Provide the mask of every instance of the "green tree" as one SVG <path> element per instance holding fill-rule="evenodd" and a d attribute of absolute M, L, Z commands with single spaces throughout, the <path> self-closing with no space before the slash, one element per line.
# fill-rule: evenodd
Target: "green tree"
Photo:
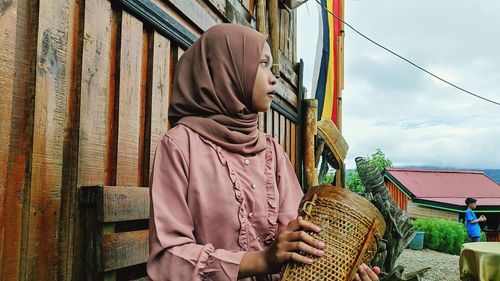
<path fill-rule="evenodd" d="M 385 154 L 378 147 L 375 152 L 367 157 L 369 157 L 369 161 L 374 165 L 381 171 L 388 167 L 392 167 L 392 161 L 386 158 Z M 361 181 L 357 170 L 348 172 L 348 178 L 346 184 L 349 189 L 355 192 L 363 192 L 365 188 L 364 187 Z"/>

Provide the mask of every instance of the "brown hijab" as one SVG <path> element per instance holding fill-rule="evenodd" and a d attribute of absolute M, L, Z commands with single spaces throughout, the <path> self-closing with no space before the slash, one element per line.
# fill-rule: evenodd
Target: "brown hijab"
<path fill-rule="evenodd" d="M 177 64 L 174 78 L 172 96 L 169 111 L 169 120 L 172 126 L 183 124 L 196 132 L 205 138 L 230 151 L 242 154 L 254 154 L 266 148 L 265 134 L 258 130 L 258 114 L 252 110 L 252 93 L 257 71 L 266 37 L 251 28 L 233 24 L 221 24 L 210 28 L 184 53 Z"/>

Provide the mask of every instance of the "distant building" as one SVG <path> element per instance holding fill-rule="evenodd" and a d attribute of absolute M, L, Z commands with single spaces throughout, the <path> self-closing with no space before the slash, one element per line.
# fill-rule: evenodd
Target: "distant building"
<path fill-rule="evenodd" d="M 439 170 L 432 170 L 405 168 L 386 168 L 383 174 L 385 182 L 392 196 L 402 210 L 406 210 L 411 218 L 430 218 L 435 217 L 458 221 L 463 221 L 466 208 L 464 200 L 468 197 L 475 197 L 478 201 L 478 206 L 475 212 L 486 216 L 488 220 L 480 225 L 487 235 L 488 241 L 500 241 L 500 185 L 487 176 L 483 172 L 471 171 Z"/>

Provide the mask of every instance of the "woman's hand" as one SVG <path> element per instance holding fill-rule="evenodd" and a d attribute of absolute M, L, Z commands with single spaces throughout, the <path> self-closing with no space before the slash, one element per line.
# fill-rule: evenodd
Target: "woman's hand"
<path fill-rule="evenodd" d="M 380 268 L 376 267 L 370 268 L 365 264 L 361 264 L 358 268 L 358 270 L 355 276 L 354 281 L 378 281 L 379 279 L 378 275 L 380 274 Z"/>
<path fill-rule="evenodd" d="M 283 264 L 289 261 L 293 261 L 299 263 L 312 264 L 313 260 L 301 254 L 309 254 L 315 256 L 323 256 L 325 246 L 323 242 L 315 239 L 304 231 L 309 231 L 320 232 L 320 228 L 312 223 L 303 219 L 302 217 L 298 217 L 298 218 L 290 222 L 287 227 L 280 231 L 276 239 L 266 251 L 265 249 L 265 258 L 268 269 L 270 273 L 278 272 L 281 268 Z"/>

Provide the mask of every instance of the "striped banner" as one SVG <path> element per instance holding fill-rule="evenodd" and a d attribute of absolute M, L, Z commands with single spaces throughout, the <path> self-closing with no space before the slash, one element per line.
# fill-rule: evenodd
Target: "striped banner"
<path fill-rule="evenodd" d="M 320 120 L 330 119 L 338 126 L 338 115 L 339 77 L 339 38 L 341 26 L 341 22 L 330 14 L 328 11 L 332 11 L 337 16 L 341 17 L 341 4 L 342 0 L 321 0 L 322 5 L 327 8 L 327 10 L 320 6 L 321 19 L 315 67 L 313 91 L 318 102 L 318 116 Z"/>

